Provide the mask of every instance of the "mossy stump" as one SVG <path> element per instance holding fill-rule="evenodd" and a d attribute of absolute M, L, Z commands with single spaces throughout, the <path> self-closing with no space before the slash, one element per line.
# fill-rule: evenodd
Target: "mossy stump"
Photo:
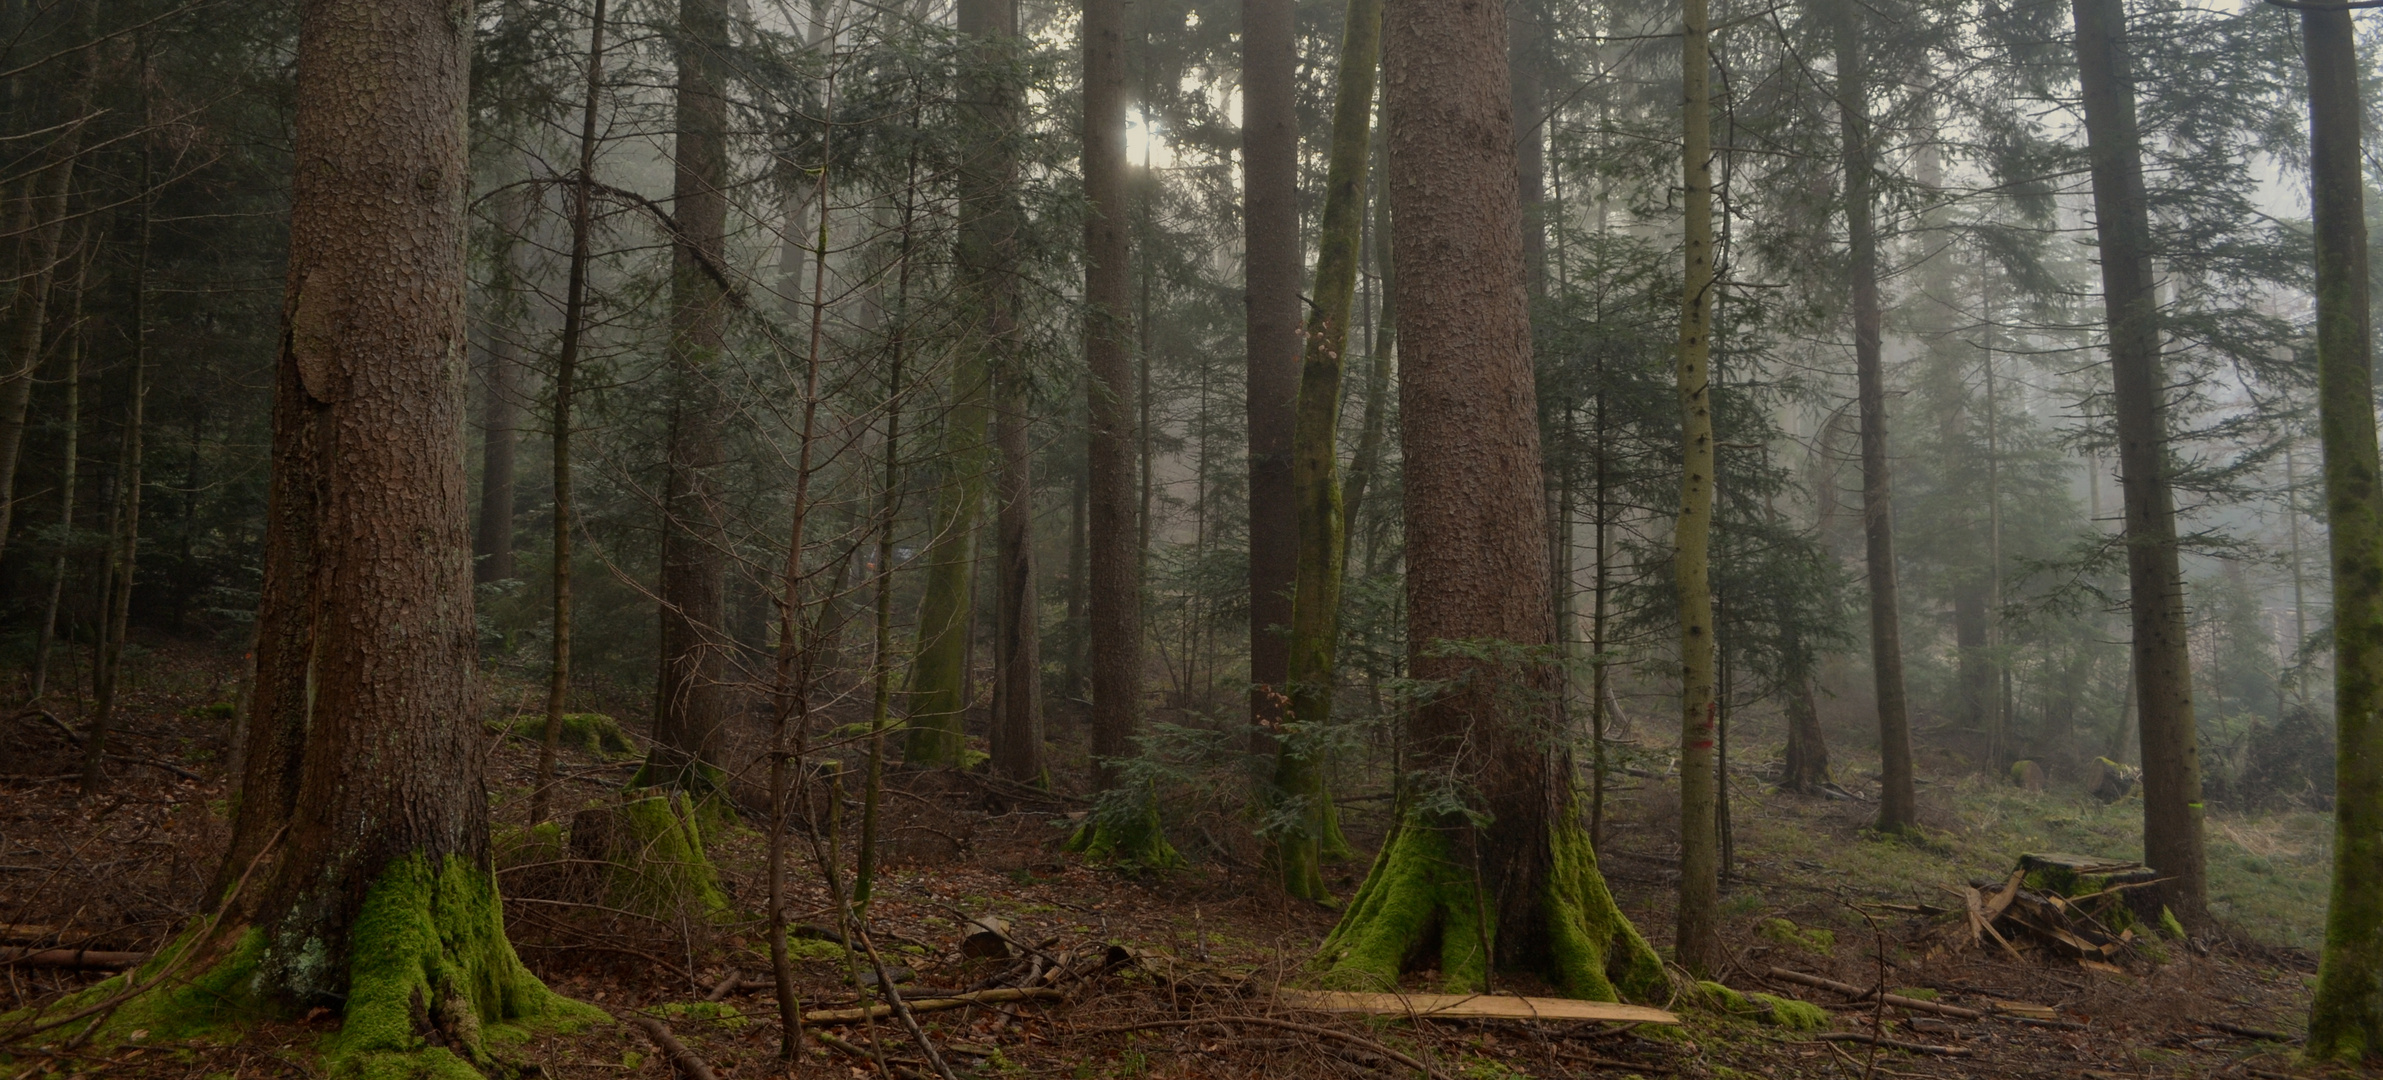
<path fill-rule="evenodd" d="M 1352 990 L 1394 990 L 1402 973 L 1435 964 L 1447 993 L 1475 993 L 1485 988 L 1493 957 L 1499 955 L 1493 905 L 1486 900 L 1458 846 L 1459 827 L 1407 819 L 1386 840 L 1371 871 L 1314 962 L 1325 985 Z M 1565 995 L 1581 999 L 1661 1001 L 1669 995 L 1669 983 L 1661 959 L 1618 908 L 1605 885 L 1585 831 L 1569 813 L 1550 825 L 1550 862 L 1541 881 L 1537 909 L 1535 972 Z"/>
<path fill-rule="evenodd" d="M 705 850 L 697 802 L 681 791 L 631 790 L 619 802 L 581 809 L 572 818 L 569 845 L 578 858 L 605 864 L 603 892 L 609 904 L 642 914 L 667 917 L 686 913 L 707 919 L 727 913 L 729 906 Z"/>
<path fill-rule="evenodd" d="M 1146 789 L 1106 791 L 1066 844 L 1066 850 L 1083 855 L 1087 860 L 1110 864 L 1127 870 L 1169 870 L 1185 865 L 1185 859 L 1167 842 L 1155 795 Z"/>
<path fill-rule="evenodd" d="M 595 757 L 609 759 L 633 756 L 635 748 L 614 717 L 599 713 L 567 713 L 562 715 L 558 738 L 558 746 L 579 751 Z M 535 745 L 542 745 L 546 723 L 545 715 L 522 715 L 492 725 L 511 737 Z"/>

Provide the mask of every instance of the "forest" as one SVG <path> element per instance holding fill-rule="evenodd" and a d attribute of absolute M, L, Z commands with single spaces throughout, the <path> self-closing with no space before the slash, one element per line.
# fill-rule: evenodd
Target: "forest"
<path fill-rule="evenodd" d="M 2383 1067 L 2383 490 L 2368 232 L 2383 214 L 2382 0 L 0 0 L 0 1078 L 475 1080 L 1320 1076 L 1457 1078 L 2350 1077 Z"/>

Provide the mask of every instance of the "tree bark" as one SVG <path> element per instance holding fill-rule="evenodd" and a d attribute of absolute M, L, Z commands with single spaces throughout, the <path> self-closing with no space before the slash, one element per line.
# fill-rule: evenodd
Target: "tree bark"
<path fill-rule="evenodd" d="M 294 186 L 284 332 L 276 376 L 273 476 L 251 744 L 228 857 L 217 877 L 225 924 L 250 933 L 195 931 L 186 948 L 219 949 L 226 980 L 162 980 L 151 992 L 186 996 L 192 1008 L 239 1016 L 250 994 L 284 1006 L 331 1005 L 346 1017 L 330 1068 L 371 1070 L 379 1054 L 426 1053 L 483 1061 L 480 1033 L 493 1025 L 569 1010 L 521 966 L 506 941 L 488 855 L 488 814 L 477 693 L 464 432 L 466 109 L 471 20 L 450 0 L 327 0 L 304 7 L 299 32 Z M 418 1018 L 454 1047 L 427 1050 Z"/>
<path fill-rule="evenodd" d="M 1347 851 L 1327 790 L 1323 736 L 1332 714 L 1345 550 L 1338 453 L 1342 374 L 1361 254 L 1376 63 L 1379 52 L 1382 0 L 1349 0 L 1339 65 L 1312 311 L 1307 323 L 1295 413 L 1292 483 L 1298 546 L 1288 648 L 1288 734 L 1280 743 L 1274 779 L 1276 797 L 1299 824 L 1275 835 L 1274 856 L 1285 892 L 1302 900 L 1329 901 L 1320 870 L 1325 857 Z"/>
<path fill-rule="evenodd" d="M 133 373 L 118 469 L 116 527 L 111 532 L 101 624 L 99 653 L 95 667 L 95 702 L 85 735 L 81 791 L 85 798 L 97 795 L 106 785 L 106 745 L 121 682 L 132 595 L 135 587 L 142 504 L 145 404 L 149 376 L 147 340 L 147 275 L 151 250 L 151 180 L 145 159 L 141 174 L 142 202 L 133 281 L 132 327 Z"/>
<path fill-rule="evenodd" d="M 1390 983 L 1436 938 L 1443 980 L 1460 989 L 1486 989 L 1494 970 L 1530 970 L 1576 997 L 1659 996 L 1666 986 L 1657 956 L 1613 906 L 1582 828 L 1555 707 L 1545 519 L 1503 5 L 1427 0 L 1391 0 L 1384 13 L 1383 52 L 1400 291 L 1402 456 L 1405 464 L 1409 668 L 1434 693 L 1411 714 L 1409 747 L 1417 781 L 1398 826 L 1324 949 L 1330 981 L 1378 988 Z"/>
<path fill-rule="evenodd" d="M 1881 798 L 1875 826 L 1880 832 L 1907 832 L 1917 828 L 1916 801 L 1901 645 L 1883 364 L 1876 241 L 1873 227 L 1872 162 L 1861 10 L 1850 0 L 1838 0 L 1836 32 L 1837 92 L 1841 134 L 1857 374 L 1865 540 L 1873 671 L 1881 756 Z"/>
<path fill-rule="evenodd" d="M 65 352 L 64 405 L 59 531 L 41 627 L 38 633 L 28 701 L 37 704 L 45 694 L 50 659 L 72 553 L 80 459 L 82 357 L 85 344 L 83 312 L 92 253 L 86 248 L 80 258 L 74 285 L 74 301 L 66 326 Z"/>
<path fill-rule="evenodd" d="M 492 318 L 483 370 L 483 466 L 478 524 L 475 542 L 475 582 L 483 583 L 514 578 L 514 513 L 522 388 L 521 362 L 516 342 L 520 329 L 503 316 L 517 313 L 520 305 L 499 298 L 497 316 Z M 520 186 L 507 193 L 504 233 L 498 240 L 498 262 L 505 280 L 498 292 L 500 298 L 519 291 L 527 274 L 522 258 L 527 232 L 538 203 L 527 186 Z"/>
<path fill-rule="evenodd" d="M 1675 378 L 1682 415 L 1682 502 L 1675 526 L 1674 567 L 1681 638 L 1681 880 L 1675 939 L 1675 957 L 1698 976 L 1717 970 L 1721 957 L 1718 935 L 1718 834 L 1716 640 L 1709 565 L 1716 457 L 1712 417 L 1710 352 L 1716 285 L 1713 249 L 1708 7 L 1704 0 L 1684 0 L 1683 124 L 1684 128 L 1684 287 Z"/>
<path fill-rule="evenodd" d="M 724 350 L 728 297 L 704 267 L 719 264 L 724 249 L 727 115 L 723 69 L 728 45 L 725 0 L 679 0 L 673 210 L 677 232 L 673 246 L 668 382 L 670 417 L 666 439 L 659 591 L 659 664 L 655 710 L 655 748 L 633 783 L 707 790 L 714 784 L 724 715 L 728 641 L 723 623 L 726 544 L 719 475 L 725 463 L 720 364 Z"/>
<path fill-rule="evenodd" d="M 0 553 L 5 551 L 14 517 L 15 483 L 36 373 L 42 353 L 52 283 L 59 261 L 73 178 L 81 148 L 82 123 L 102 48 L 85 49 L 85 66 L 76 78 L 61 111 L 72 123 L 49 152 L 49 161 L 26 181 L 16 273 L 22 280 L 7 311 L 7 354 L 0 357 Z M 89 26 L 98 4 L 85 0 L 76 23 Z"/>
<path fill-rule="evenodd" d="M 1242 0 L 1242 168 L 1244 181 L 1247 453 L 1249 525 L 1249 640 L 1253 753 L 1272 753 L 1273 729 L 1283 718 L 1289 659 L 1288 636 L 1298 551 L 1291 462 L 1295 422 L 1293 405 L 1300 383 L 1302 256 L 1299 223 L 1299 137 L 1297 129 L 1296 34 L 1293 0 Z"/>
<path fill-rule="evenodd" d="M 1831 780 L 1825 736 L 1819 721 L 1816 699 L 1816 679 L 1809 671 L 1790 680 L 1785 690 L 1787 696 L 1784 705 L 1787 723 L 1787 740 L 1781 789 L 1801 794 L 1818 794 Z"/>
<path fill-rule="evenodd" d="M 1391 256 L 1392 221 L 1386 191 L 1387 138 L 1372 139 L 1377 161 L 1370 178 L 1376 190 L 1371 202 L 1373 215 L 1373 258 L 1381 284 L 1381 302 L 1369 350 L 1360 433 L 1344 489 L 1342 534 L 1344 576 L 1349 552 L 1360 527 L 1363 506 L 1373 478 L 1381 471 L 1388 427 L 1389 391 L 1395 364 L 1396 332 L 1395 276 Z"/>
<path fill-rule="evenodd" d="M 1132 753 L 1142 699 L 1141 619 L 1135 503 L 1135 427 L 1131 341 L 1130 215 L 1125 187 L 1124 0 L 1085 0 L 1082 25 L 1084 106 L 1082 167 L 1088 204 L 1085 229 L 1088 375 L 1087 498 L 1088 624 L 1093 701 L 1091 746 L 1098 790 L 1108 791 L 1120 785 L 1117 762 Z M 1156 854 L 1157 836 L 1103 836 L 1095 828 L 1078 845 L 1089 850 L 1117 852 L 1131 858 Z"/>
<path fill-rule="evenodd" d="M 2383 1056 L 2383 462 L 2379 462 L 2372 393 L 2368 252 L 2362 173 L 2360 79 L 2354 23 L 2348 9 L 2301 11 L 2310 94 L 2310 167 L 2315 238 L 2319 405 L 2333 585 L 2337 730 L 2334 868 L 2323 955 L 2308 1027 L 2308 1053 L 2313 1059 L 2353 1060 Z"/>
<path fill-rule="evenodd" d="M 2187 620 L 2171 487 L 2168 480 L 2159 318 L 2151 260 L 2151 239 L 2122 0 L 2072 0 L 2107 318 L 2127 546 L 2132 642 L 2143 772 L 2145 861 L 2167 879 L 2151 891 L 2190 929 L 2203 925 L 2206 894 L 2199 765 L 2192 699 Z"/>

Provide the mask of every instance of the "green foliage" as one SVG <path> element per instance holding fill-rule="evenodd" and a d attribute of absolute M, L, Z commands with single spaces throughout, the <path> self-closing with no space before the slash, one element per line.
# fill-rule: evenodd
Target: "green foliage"
<path fill-rule="evenodd" d="M 562 719 L 557 745 L 601 758 L 624 758 L 635 754 L 635 748 L 614 718 L 600 713 L 564 713 Z M 490 727 L 518 740 L 533 744 L 543 744 L 546 717 L 542 715 L 523 715 L 499 722 L 491 722 Z"/>
<path fill-rule="evenodd" d="M 1825 1010 L 1810 1003 L 1760 992 L 1742 993 L 1719 982 L 1698 981 L 1694 1000 L 1701 1006 L 1734 1018 L 1749 1019 L 1798 1031 L 1822 1030 L 1829 1026 L 1830 1020 Z"/>
<path fill-rule="evenodd" d="M 1764 937 L 1777 943 L 1825 957 L 1833 955 L 1836 939 L 1835 932 L 1822 928 L 1805 928 L 1784 917 L 1774 917 L 1762 920 L 1757 931 Z"/>

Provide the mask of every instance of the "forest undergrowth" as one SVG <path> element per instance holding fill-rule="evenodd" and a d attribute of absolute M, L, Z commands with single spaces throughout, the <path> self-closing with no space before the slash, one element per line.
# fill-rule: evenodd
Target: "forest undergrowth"
<path fill-rule="evenodd" d="M 1809 1001 L 1830 1009 L 1829 1035 L 1882 1038 L 1931 1048 L 1914 1051 L 1823 1039 L 1679 997 L 1680 1033 L 1555 1023 L 1358 1021 L 1285 1008 L 1275 991 L 1299 984 L 1335 913 L 1286 898 L 1248 852 L 1206 849 L 1183 871 L 1134 875 L 1090 865 L 1062 848 L 1086 803 L 946 771 L 891 772 L 880 820 L 880 873 L 865 923 L 890 974 L 912 1002 L 981 985 L 1039 954 L 1068 974 L 1038 998 L 916 1016 L 956 1077 L 1414 1076 L 1389 1055 L 1406 1055 L 1443 1077 L 2045 1077 L 2298 1075 L 2289 1041 L 2306 1013 L 2327 860 L 2320 817 L 2304 811 L 2211 819 L 2211 893 L 2230 930 L 2183 943 L 2151 936 L 2111 970 L 1964 947 L 1950 920 L 1965 884 L 1999 880 L 2023 851 L 2134 858 L 2136 807 L 2057 789 L 2035 793 L 1969 776 L 1923 776 L 1921 839 L 1879 839 L 1865 833 L 1871 803 L 1775 794 L 1752 767 L 1730 778 L 1735 858 L 1724 880 L 1725 985 Z M 130 696 L 114 793 L 78 804 L 65 729 L 27 712 L 0 726 L 0 917 L 17 938 L 90 949 L 152 952 L 191 918 L 227 837 L 224 776 L 234 658 L 190 645 L 160 645 Z M 619 1016 L 656 1019 L 719 1080 L 777 1075 L 777 1014 L 760 908 L 766 844 L 750 823 L 709 826 L 705 850 L 729 904 L 724 914 L 629 908 L 524 826 L 537 749 L 492 723 L 487 748 L 507 928 L 524 962 L 555 990 Z M 223 1079 L 321 1076 L 318 1045 L 337 1023 L 319 1011 L 204 1041 L 130 1031 L 120 1046 L 0 1046 L 0 1074 Z M 1676 894 L 1676 788 L 1659 777 L 1624 777 L 1610 792 L 1602 864 L 1625 913 L 1658 934 Z M 838 947 L 833 904 L 809 852 L 797 843 L 790 901 L 797 989 L 805 1011 L 860 1005 L 875 965 Z M 675 1066 L 638 1025 L 624 1023 L 547 1036 L 502 1052 L 525 1076 L 669 1078 Z M 877 1051 L 897 1076 L 934 1076 L 909 1035 L 888 1019 L 826 1028 L 858 1057 L 811 1044 L 796 1076 L 873 1076 Z M 2051 1007 L 2053 1022 L 1957 1018 L 1873 1007 L 1772 976 L 1775 967 L 1973 1010 L 2013 1001 Z M 564 753 L 564 812 L 611 802 L 636 758 L 606 755 L 600 742 Z M 104 974 L 7 965 L 5 1012 L 56 1003 Z M 961 946 L 970 921 L 990 916 L 1027 954 L 972 958 Z M 1380 838 L 1388 807 L 1360 799 L 1348 806 L 1348 832 L 1363 854 Z M 850 859 L 860 815 L 857 799 L 843 808 L 836 858 Z M 1055 750 L 1081 755 L 1081 731 L 1054 724 Z M 1364 867 L 1348 864 L 1325 875 L 1344 898 Z"/>

